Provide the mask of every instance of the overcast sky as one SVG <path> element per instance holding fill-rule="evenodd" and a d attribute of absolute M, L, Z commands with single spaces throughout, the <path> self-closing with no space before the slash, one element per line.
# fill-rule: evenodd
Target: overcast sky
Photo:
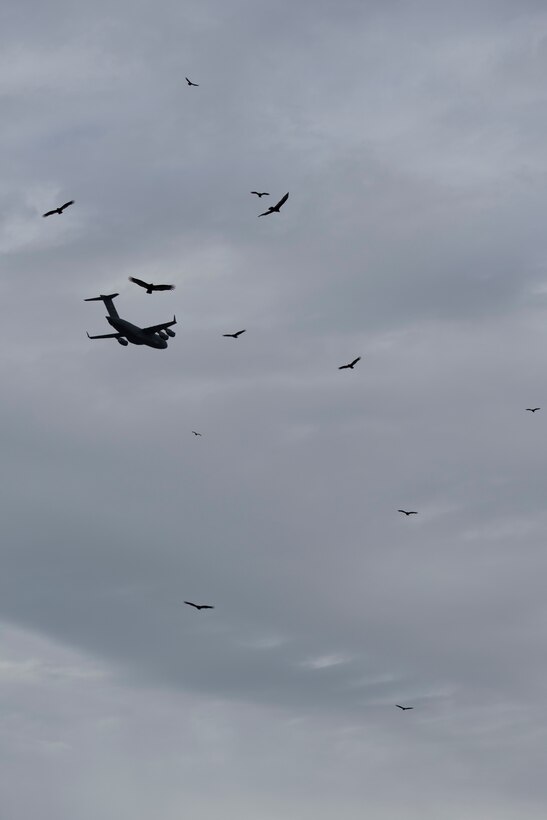
<path fill-rule="evenodd" d="M 94 2 L 15 0 L 0 14 L 0 190 L 2 445 L 0 604 L 0 801 L 7 820 L 237 820 L 362 820 L 541 820 L 545 817 L 547 492 L 547 9 L 542 1 L 373 0 L 98 0 Z M 108 333 L 103 304 L 82 300 L 115 291 L 121 316 L 144 326 L 177 318 L 176 336 L 165 351 L 86 339 L 86 333 Z M 128 282 L 128 276 L 176 284 L 175 292 L 149 295 Z M 279 215 L 256 218 L 288 190 L 291 196 Z M 40 214 L 70 199 L 77 202 L 60 217 Z M 216 606 L 200 613 L 183 605 L 186 599 Z M 354 371 L 337 368 L 361 355 Z M 221 336 L 245 328 L 238 341 Z M 250 190 L 270 191 L 260 202 Z M 420 511 L 407 519 L 397 508 Z"/>

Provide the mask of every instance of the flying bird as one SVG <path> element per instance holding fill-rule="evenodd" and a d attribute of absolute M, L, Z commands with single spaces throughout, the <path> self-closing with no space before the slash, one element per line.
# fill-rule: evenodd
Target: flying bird
<path fill-rule="evenodd" d="M 128 280 L 146 289 L 147 294 L 150 294 L 154 291 L 160 291 L 173 290 L 175 287 L 175 285 L 167 285 L 163 284 L 157 285 L 145 282 L 137 278 L 130 276 Z"/>
<path fill-rule="evenodd" d="M 398 512 L 403 513 L 407 516 L 415 514 L 419 514 L 418 513 L 417 511 L 408 511 L 400 509 L 399 508 Z"/>
<path fill-rule="evenodd" d="M 405 707 L 398 704 L 396 704 L 397 708 L 401 709 L 403 711 L 411 710 L 415 708 L 413 707 Z"/>
<path fill-rule="evenodd" d="M 188 84 L 188 86 L 192 86 L 199 87 L 199 84 L 194 83 L 191 81 L 190 81 L 188 77 L 185 77 L 186 80 Z"/>
<path fill-rule="evenodd" d="M 274 213 L 279 213 L 281 206 L 286 202 L 289 197 L 289 192 L 287 192 L 275 206 L 270 206 L 267 211 L 263 213 L 258 215 L 259 217 L 270 214 Z"/>
<path fill-rule="evenodd" d="M 526 408 L 526 410 L 531 412 L 534 413 L 538 410 L 542 408 L 539 407 L 535 407 L 537 408 Z"/>
<path fill-rule="evenodd" d="M 264 192 L 252 191 L 251 194 L 255 194 L 256 195 L 260 198 L 263 196 L 267 195 L 271 195 L 267 192 Z"/>
<path fill-rule="evenodd" d="M 184 601 L 184 603 L 199 610 L 206 609 L 214 609 L 214 606 L 210 605 L 199 605 L 192 602 L 186 601 Z"/>
<path fill-rule="evenodd" d="M 42 215 L 43 217 L 47 217 L 54 214 L 57 214 L 61 215 L 65 209 L 74 204 L 75 200 L 71 200 L 56 208 L 47 212 Z"/>
<path fill-rule="evenodd" d="M 236 339 L 242 334 L 247 331 L 244 329 L 232 334 L 223 334 L 224 337 L 228 337 Z"/>
<path fill-rule="evenodd" d="M 194 431 L 191 432 L 196 436 L 202 436 L 202 434 L 198 432 Z"/>
<path fill-rule="evenodd" d="M 362 358 L 359 356 L 350 363 L 339 367 L 338 369 L 353 369 L 355 365 L 355 364 Z"/>

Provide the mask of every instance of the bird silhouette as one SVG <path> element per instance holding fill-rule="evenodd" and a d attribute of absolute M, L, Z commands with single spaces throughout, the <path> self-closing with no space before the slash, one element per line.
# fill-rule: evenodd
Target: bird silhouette
<path fill-rule="evenodd" d="M 202 434 L 198 432 L 194 431 L 191 432 L 196 436 L 202 436 Z"/>
<path fill-rule="evenodd" d="M 259 217 L 272 214 L 273 213 L 279 213 L 281 207 L 287 200 L 289 196 L 289 192 L 287 192 L 275 206 L 270 206 L 267 211 L 262 213 L 258 215 Z"/>
<path fill-rule="evenodd" d="M 57 214 L 61 215 L 65 209 L 74 204 L 75 200 L 71 200 L 56 208 L 47 212 L 42 215 L 43 217 L 47 217 L 52 215 Z"/>
<path fill-rule="evenodd" d="M 133 282 L 141 287 L 146 289 L 147 294 L 151 294 L 153 291 L 160 291 L 173 290 L 175 287 L 175 285 L 167 285 L 163 284 L 157 285 L 145 282 L 135 277 L 129 276 L 129 281 Z"/>
<path fill-rule="evenodd" d="M 539 407 L 534 407 L 536 408 L 526 408 L 526 410 L 531 412 L 534 413 L 538 410 L 542 408 Z"/>
<path fill-rule="evenodd" d="M 244 329 L 232 334 L 223 334 L 224 337 L 228 337 L 236 339 L 242 334 L 247 331 Z"/>
<path fill-rule="evenodd" d="M 417 511 L 408 511 L 400 509 L 399 508 L 398 512 L 403 513 L 407 516 L 415 514 L 419 514 L 418 513 Z"/>
<path fill-rule="evenodd" d="M 188 86 L 192 86 L 199 87 L 199 84 L 194 83 L 191 81 L 190 81 L 188 77 L 185 77 L 186 80 L 188 84 Z"/>
<path fill-rule="evenodd" d="M 401 709 L 403 711 L 411 710 L 415 708 L 413 707 L 405 707 L 398 704 L 396 704 L 397 708 Z"/>
<path fill-rule="evenodd" d="M 355 365 L 355 364 L 362 358 L 359 356 L 350 363 L 339 367 L 338 369 L 353 369 Z"/>
<path fill-rule="evenodd" d="M 271 195 L 267 192 L 264 192 L 252 191 L 251 194 L 255 194 L 256 195 L 260 198 L 263 196 L 267 195 Z"/>
<path fill-rule="evenodd" d="M 186 601 L 184 601 L 185 604 L 195 608 L 198 610 L 207 609 L 214 609 L 214 606 L 210 605 L 199 605 L 192 602 Z"/>

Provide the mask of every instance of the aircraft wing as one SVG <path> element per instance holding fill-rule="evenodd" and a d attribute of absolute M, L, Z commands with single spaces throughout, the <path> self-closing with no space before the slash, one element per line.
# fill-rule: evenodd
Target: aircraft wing
<path fill-rule="evenodd" d="M 100 335 L 90 336 L 87 332 L 88 338 L 93 339 L 114 338 L 120 338 L 121 333 L 113 333 Z"/>
<path fill-rule="evenodd" d="M 172 321 L 144 328 L 142 328 L 142 332 L 151 335 L 161 330 L 168 328 L 177 323 L 175 315 Z"/>

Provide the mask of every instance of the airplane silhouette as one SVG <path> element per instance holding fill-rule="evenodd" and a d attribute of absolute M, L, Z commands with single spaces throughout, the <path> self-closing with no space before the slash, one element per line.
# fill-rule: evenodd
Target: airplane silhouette
<path fill-rule="evenodd" d="M 115 333 L 92 336 L 87 333 L 89 339 L 110 338 L 116 338 L 120 345 L 127 346 L 129 342 L 136 345 L 144 345 L 160 349 L 167 349 L 167 339 L 176 335 L 170 328 L 176 323 L 176 317 L 171 321 L 144 328 L 139 327 L 121 318 L 118 313 L 112 300 L 120 294 L 103 295 L 85 300 L 83 301 L 102 301 L 108 312 L 107 320 L 116 331 Z"/>

